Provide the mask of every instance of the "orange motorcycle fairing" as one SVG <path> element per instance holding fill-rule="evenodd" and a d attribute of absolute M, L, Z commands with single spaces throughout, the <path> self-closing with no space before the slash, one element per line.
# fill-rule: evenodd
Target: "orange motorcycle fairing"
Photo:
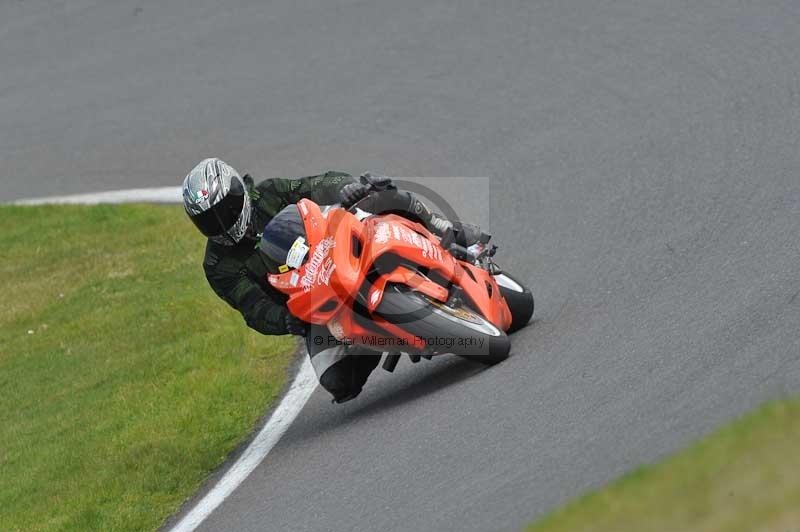
<path fill-rule="evenodd" d="M 292 314 L 307 322 L 327 326 L 333 336 L 340 340 L 365 344 L 380 350 L 394 338 L 413 345 L 419 341 L 401 328 L 371 314 L 379 307 L 387 284 L 402 284 L 424 295 L 433 303 L 447 303 L 451 284 L 459 286 L 473 308 L 500 329 L 507 330 L 511 323 L 511 313 L 493 277 L 486 271 L 466 262 L 458 261 L 440 245 L 438 239 L 423 226 L 396 215 L 375 215 L 360 221 L 351 213 L 341 208 L 329 208 L 324 212 L 312 200 L 302 199 L 297 205 L 305 227 L 309 249 L 305 262 L 298 269 L 267 276 L 271 285 L 289 296 L 287 304 Z M 365 327 L 362 319 L 356 319 L 355 312 L 363 312 L 376 327 Z"/>

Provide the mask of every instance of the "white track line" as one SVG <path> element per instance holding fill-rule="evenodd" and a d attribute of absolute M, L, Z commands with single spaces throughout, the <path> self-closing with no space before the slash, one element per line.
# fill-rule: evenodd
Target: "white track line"
<path fill-rule="evenodd" d="M 286 431 L 311 396 L 317 385 L 317 379 L 309 358 L 305 356 L 302 365 L 290 388 L 266 424 L 239 458 L 208 493 L 172 528 L 170 532 L 192 532 L 236 489 L 263 460 Z"/>
<path fill-rule="evenodd" d="M 111 191 L 96 193 L 45 197 L 45 198 L 24 199 L 12 202 L 18 205 L 70 204 L 128 203 L 141 202 L 170 203 L 182 203 L 181 187 L 162 187 L 160 188 L 147 188 Z"/>
<path fill-rule="evenodd" d="M 267 422 L 237 460 L 223 475 L 219 480 L 187 514 L 172 528 L 170 532 L 190 532 L 196 529 L 249 475 L 263 460 L 283 435 L 300 412 L 314 391 L 318 382 L 315 373 L 308 357 L 304 357 L 302 365 L 288 391 L 275 409 Z M 181 187 L 164 187 L 160 188 L 136 189 L 22 200 L 14 201 L 18 205 L 128 203 L 138 202 L 181 203 Z"/>

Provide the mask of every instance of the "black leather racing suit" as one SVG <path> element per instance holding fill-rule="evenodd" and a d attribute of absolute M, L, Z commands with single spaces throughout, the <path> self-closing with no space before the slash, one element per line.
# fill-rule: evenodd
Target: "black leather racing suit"
<path fill-rule="evenodd" d="M 234 246 L 224 246 L 208 240 L 203 265 L 208 282 L 217 295 L 241 313 L 248 326 L 266 335 L 286 335 L 286 296 L 269 285 L 267 275 L 271 266 L 257 248 L 261 231 L 274 215 L 286 206 L 307 198 L 321 205 L 339 203 L 341 187 L 356 182 L 348 173 L 329 172 L 320 175 L 294 179 L 275 178 L 262 181 L 256 185 L 248 174 L 243 178 L 253 205 L 253 219 L 251 229 L 245 237 Z M 380 360 L 380 353 L 343 345 L 332 338 L 325 327 L 312 325 L 306 338 L 307 349 L 321 384 L 340 402 L 356 396 Z M 430 225 L 434 216 L 425 204 L 409 192 L 390 189 L 374 193 L 359 203 L 359 207 L 372 214 L 394 213 L 424 224 L 436 233 L 437 228 Z"/>

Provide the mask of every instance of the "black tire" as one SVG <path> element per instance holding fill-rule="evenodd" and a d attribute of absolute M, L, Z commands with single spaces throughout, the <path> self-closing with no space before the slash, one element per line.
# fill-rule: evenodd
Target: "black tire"
<path fill-rule="evenodd" d="M 534 299 L 531 292 L 517 280 L 507 273 L 503 273 L 495 277 L 501 293 L 506 300 L 512 315 L 512 324 L 506 332 L 510 334 L 519 330 L 527 325 L 533 314 L 534 310 Z M 502 275 L 512 282 L 500 283 L 505 280 L 500 278 Z"/>
<path fill-rule="evenodd" d="M 399 326 L 413 335 L 425 339 L 433 338 L 449 347 L 437 349 L 434 354 L 452 353 L 486 365 L 493 365 L 508 358 L 510 347 L 510 341 L 504 332 L 468 308 L 453 309 L 443 306 L 436 306 L 425 296 L 398 285 L 388 285 L 380 304 L 374 313 L 383 319 Z M 474 339 L 482 345 L 471 345 L 463 339 Z"/>

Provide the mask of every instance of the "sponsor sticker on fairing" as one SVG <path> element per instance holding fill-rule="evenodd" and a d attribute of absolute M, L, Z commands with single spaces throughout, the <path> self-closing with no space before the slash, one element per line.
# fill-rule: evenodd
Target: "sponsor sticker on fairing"
<path fill-rule="evenodd" d="M 335 245 L 335 240 L 331 237 L 327 237 L 316 246 L 313 254 L 305 268 L 304 273 L 299 281 L 305 292 L 310 291 L 315 285 L 320 284 L 328 285 L 332 274 L 335 268 L 333 261 L 329 256 L 330 251 Z"/>
<path fill-rule="evenodd" d="M 397 224 L 382 222 L 377 224 L 374 236 L 374 241 L 378 244 L 384 244 L 392 239 L 405 242 L 418 248 L 422 251 L 422 255 L 427 258 L 431 258 L 438 261 L 442 261 L 443 257 L 439 248 L 433 244 L 426 238 L 414 231 Z"/>
<path fill-rule="evenodd" d="M 375 305 L 381 295 L 381 290 L 380 290 L 376 288 L 376 289 L 373 290 L 371 295 L 370 296 L 370 305 Z"/>
<path fill-rule="evenodd" d="M 328 257 L 323 265 L 320 269 L 317 275 L 317 283 L 320 284 L 328 285 L 330 281 L 331 276 L 336 266 L 333 262 L 332 258 Z"/>
<path fill-rule="evenodd" d="M 375 232 L 374 241 L 379 244 L 384 244 L 388 242 L 390 238 L 390 229 L 388 224 L 384 222 L 385 223 L 378 223 Z"/>
<path fill-rule="evenodd" d="M 291 268 L 299 268 L 302 264 L 310 248 L 310 247 L 305 244 L 305 238 L 299 235 L 292 245 L 287 255 L 286 265 Z"/>

